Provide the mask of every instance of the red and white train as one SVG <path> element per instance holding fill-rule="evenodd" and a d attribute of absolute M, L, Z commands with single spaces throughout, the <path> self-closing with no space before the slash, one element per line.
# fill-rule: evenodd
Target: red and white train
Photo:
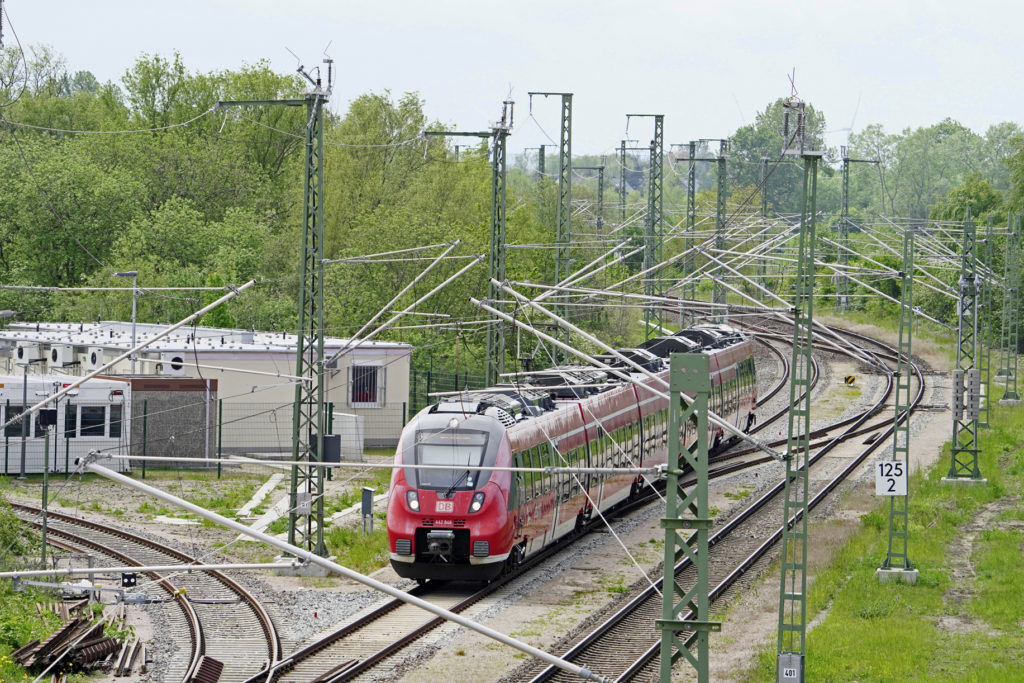
<path fill-rule="evenodd" d="M 668 401 L 636 385 L 588 368 L 573 366 L 525 375 L 529 382 L 458 394 L 421 410 L 404 428 L 397 450 L 387 512 L 387 524 L 391 564 L 400 576 L 420 580 L 489 580 L 534 553 L 581 528 L 597 509 L 603 511 L 637 494 L 644 485 L 640 476 L 625 474 L 574 474 L 477 470 L 472 467 L 652 467 L 666 462 Z M 706 353 L 710 358 L 712 386 L 711 410 L 739 429 L 749 429 L 754 420 L 757 387 L 751 339 L 726 325 L 701 325 L 645 343 L 644 348 L 624 351 L 667 380 L 667 356 L 673 352 Z M 721 427 L 713 427 L 709 436 L 716 445 L 724 438 Z M 410 469 L 400 465 L 441 465 L 443 469 Z M 656 383 L 638 372 L 635 377 L 642 386 Z M 687 430 L 686 443 L 692 442 L 694 432 Z"/>

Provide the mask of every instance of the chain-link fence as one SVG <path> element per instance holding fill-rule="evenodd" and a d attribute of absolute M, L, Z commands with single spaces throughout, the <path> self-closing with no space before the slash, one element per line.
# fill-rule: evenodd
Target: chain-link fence
<path fill-rule="evenodd" d="M 414 414 L 423 408 L 436 402 L 438 397 L 431 397 L 430 394 L 441 392 L 453 392 L 471 389 L 480 389 L 486 387 L 486 376 L 466 373 L 426 370 L 411 370 L 410 375 L 409 399 L 411 407 L 410 416 Z"/>

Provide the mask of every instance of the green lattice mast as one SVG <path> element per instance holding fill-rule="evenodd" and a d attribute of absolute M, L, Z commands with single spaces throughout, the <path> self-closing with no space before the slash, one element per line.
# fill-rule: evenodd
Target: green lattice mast
<path fill-rule="evenodd" d="M 909 480 L 910 421 L 909 412 L 911 397 L 911 363 L 913 311 L 913 284 L 914 228 L 910 227 L 904 232 L 903 261 L 901 273 L 901 300 L 899 324 L 899 341 L 895 380 L 896 386 L 892 460 L 901 462 Z M 907 495 L 890 497 L 887 557 L 882 564 L 880 577 L 890 570 L 912 571 L 913 567 L 908 555 L 909 521 L 908 511 L 909 489 Z"/>
<path fill-rule="evenodd" d="M 806 605 L 810 439 L 811 430 L 810 395 L 813 325 L 814 265 L 817 167 L 823 152 L 804 150 L 801 138 L 797 150 L 804 162 L 802 211 L 798 244 L 798 263 L 793 314 L 793 348 L 791 366 L 790 401 L 784 493 L 784 507 L 780 583 L 778 642 L 778 681 L 787 683 L 803 681 L 803 664 L 806 646 Z M 804 103 L 793 98 L 786 103 L 787 108 L 795 109 L 798 117 L 797 130 L 803 131 Z"/>
<path fill-rule="evenodd" d="M 1004 393 L 999 402 L 1004 405 L 1019 405 L 1021 400 L 1017 392 L 1017 356 L 1019 325 L 1018 312 L 1018 298 L 1020 290 L 1020 246 L 1021 214 L 1010 214 L 1010 232 L 1007 236 L 1004 281 L 1004 305 L 1002 335 L 1001 372 L 1005 380 Z"/>
<path fill-rule="evenodd" d="M 630 118 L 649 117 L 654 119 L 654 133 L 649 146 L 650 160 L 648 183 L 648 199 L 644 243 L 643 271 L 648 271 L 662 260 L 663 225 L 662 221 L 663 199 L 664 127 L 664 114 L 627 114 L 627 123 Z M 644 308 L 645 339 L 663 334 L 661 330 L 663 319 L 662 305 L 651 305 Z M 646 272 L 644 278 L 644 294 L 649 297 L 661 296 L 660 275 L 656 272 Z"/>
<path fill-rule="evenodd" d="M 713 520 L 710 516 L 708 497 L 708 399 L 711 388 L 709 356 L 701 354 L 672 354 L 670 362 L 670 404 L 666 496 L 666 515 L 662 522 L 665 533 L 665 545 L 663 587 L 663 616 L 656 624 L 662 633 L 660 680 L 664 683 L 672 682 L 672 664 L 680 654 L 695 667 L 698 683 L 709 683 L 709 631 L 720 631 L 720 623 L 709 621 L 709 599 L 708 540 Z M 676 582 L 674 567 L 685 555 L 696 569 L 697 581 L 688 590 Z M 695 648 L 691 651 L 679 640 L 679 632 L 697 632 Z M 688 489 L 682 484 L 686 465 L 690 468 L 697 482 Z M 689 406 L 680 395 L 684 393 L 694 398 Z M 694 617 L 684 620 L 679 617 L 690 610 Z M 684 434 L 693 441 L 688 449 L 685 444 Z"/>
<path fill-rule="evenodd" d="M 723 258 L 722 252 L 725 248 L 725 230 L 727 218 L 726 211 L 727 185 L 727 160 L 728 140 L 720 140 L 719 154 L 716 158 L 717 174 L 715 240 L 716 258 Z M 723 322 L 727 321 L 726 304 L 726 290 L 722 281 L 726 274 L 722 272 L 717 276 L 713 277 L 713 320 L 717 322 Z"/>
<path fill-rule="evenodd" d="M 994 285 L 987 273 L 980 275 L 980 290 L 981 298 L 978 317 L 980 330 L 978 349 L 978 364 L 981 386 L 988 387 L 990 378 L 991 364 L 991 348 L 994 336 L 993 331 Z M 989 220 L 986 227 L 985 252 L 984 268 L 991 273 L 994 251 L 994 237 L 992 224 Z M 979 402 L 979 411 L 978 428 L 989 428 L 989 401 Z"/>
<path fill-rule="evenodd" d="M 958 323 L 957 363 L 953 375 L 953 437 L 950 469 L 944 482 L 986 482 L 981 476 L 978 461 L 977 437 L 980 393 L 980 373 L 976 366 L 978 319 L 978 275 L 975 257 L 976 229 L 971 217 L 971 210 L 968 206 L 963 227 L 963 239 L 961 269 L 959 284 L 960 297 Z"/>
<path fill-rule="evenodd" d="M 558 176 L 558 195 L 556 219 L 556 239 L 555 284 L 563 282 L 571 273 L 571 267 L 572 165 L 571 143 L 572 137 L 572 93 L 532 91 L 528 93 L 531 111 L 532 111 L 532 96 L 559 96 L 561 101 Z M 559 298 L 554 309 L 559 316 L 568 319 L 569 315 L 568 307 Z M 566 360 L 564 352 L 556 347 L 553 351 L 556 364 Z M 559 334 L 563 342 L 569 343 L 569 332 L 560 329 Z"/>
<path fill-rule="evenodd" d="M 323 263 L 324 257 L 323 106 L 329 99 L 331 88 L 331 60 L 324 60 L 328 65 L 328 86 L 324 92 L 320 77 L 313 79 L 300 67 L 299 71 L 314 87 L 303 99 L 227 101 L 218 103 L 218 107 L 264 106 L 302 106 L 306 107 L 304 202 L 295 375 L 305 379 L 296 383 L 293 411 L 292 460 L 312 464 L 292 468 L 290 484 L 288 542 L 320 556 L 328 554 L 323 540 L 324 488 L 324 468 L 319 466 L 327 420 L 323 404 L 324 395 L 323 374 L 324 348 L 323 337 L 324 315 Z"/>

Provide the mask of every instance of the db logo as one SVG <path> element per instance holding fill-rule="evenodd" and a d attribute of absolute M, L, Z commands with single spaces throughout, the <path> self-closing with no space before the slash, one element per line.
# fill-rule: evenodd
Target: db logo
<path fill-rule="evenodd" d="M 436 501 L 435 512 L 442 513 L 440 512 L 445 512 L 449 513 L 454 512 L 454 501 L 448 500 L 450 501 Z"/>

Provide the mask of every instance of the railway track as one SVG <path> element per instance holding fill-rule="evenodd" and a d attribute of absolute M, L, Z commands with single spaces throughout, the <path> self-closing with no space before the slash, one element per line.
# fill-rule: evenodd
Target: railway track
<path fill-rule="evenodd" d="M 650 587 L 636 592 L 623 607 L 563 652 L 562 657 L 618 681 L 651 680 L 658 676 L 661 633 L 654 628 L 654 621 L 662 616 L 662 604 L 659 581 L 657 590 Z M 714 533 L 709 541 L 710 577 L 712 607 L 730 598 L 738 580 L 761 562 L 778 543 L 782 535 L 782 525 L 772 521 L 781 519 L 783 483 L 780 482 Z M 888 432 L 875 439 L 834 476 L 823 481 L 811 479 L 810 509 L 816 507 L 866 459 L 885 439 L 893 428 L 890 417 Z M 861 414 L 838 435 L 819 446 L 809 462 L 812 469 L 838 444 L 856 434 L 873 413 L 887 400 L 893 381 L 890 374 L 887 389 L 876 405 Z M 534 682 L 571 680 L 556 669 L 533 664 L 514 673 L 515 678 Z M 682 586 L 692 586 L 695 580 L 695 568 L 685 559 L 674 567 L 676 581 Z M 925 388 L 922 374 L 916 365 L 911 365 L 917 380 L 917 391 L 910 410 L 920 403 Z M 752 529 L 775 528 L 770 535 L 746 533 Z M 679 618 L 693 618 L 688 613 Z"/>
<path fill-rule="evenodd" d="M 218 660 L 225 666 L 218 681 L 229 683 L 243 681 L 280 658 L 280 641 L 275 625 L 255 596 L 221 571 L 201 572 L 197 571 L 167 576 L 152 573 L 153 585 L 149 588 L 143 587 L 148 597 L 155 600 L 173 602 L 177 608 L 165 611 L 169 627 L 159 636 L 175 645 L 177 656 L 170 661 L 160 663 L 163 680 L 189 682 L 199 673 L 204 656 Z M 79 518 L 51 511 L 47 513 L 49 537 L 59 539 L 60 546 L 76 548 L 79 552 L 100 553 L 126 565 L 140 566 L 195 563 L 196 559 L 160 543 L 117 529 Z M 39 508 L 13 503 L 12 508 L 27 522 L 39 528 Z"/>
<path fill-rule="evenodd" d="M 248 679 L 248 683 L 268 681 L 299 681 L 334 682 L 351 680 L 368 671 L 387 667 L 385 662 L 410 644 L 446 622 L 398 600 L 392 600 L 381 605 L 349 624 L 286 656 L 274 666 Z M 479 590 L 465 590 L 460 593 L 447 589 L 437 592 L 430 585 L 413 588 L 410 593 L 432 601 L 456 613 L 463 611 L 497 590 L 506 583 L 563 550 L 563 546 L 549 549 L 530 559 L 515 574 L 503 577 Z M 782 370 L 778 380 L 758 401 L 759 405 L 765 403 L 785 387 L 788 380 L 788 362 L 783 353 L 771 343 L 763 342 L 764 346 L 776 356 Z M 652 492 L 620 507 L 617 511 L 619 515 L 647 505 L 658 497 Z M 602 524 L 599 520 L 593 520 L 582 533 Z"/>

